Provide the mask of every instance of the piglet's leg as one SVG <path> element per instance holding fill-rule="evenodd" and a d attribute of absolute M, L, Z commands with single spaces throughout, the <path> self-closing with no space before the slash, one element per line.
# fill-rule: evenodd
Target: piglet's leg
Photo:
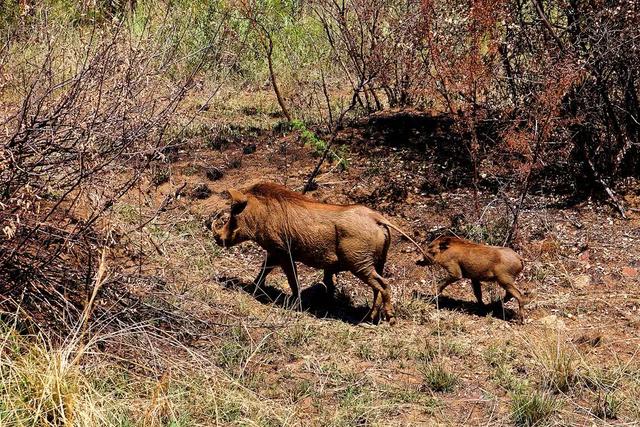
<path fill-rule="evenodd" d="M 513 296 L 510 292 L 506 291 L 503 300 L 502 299 L 503 304 L 505 304 L 511 300 L 512 298 L 513 300 Z"/>
<path fill-rule="evenodd" d="M 454 283 L 458 281 L 460 279 L 453 277 L 447 277 L 439 282 L 437 289 L 436 297 L 440 297 L 445 288 Z"/>
<path fill-rule="evenodd" d="M 461 279 L 462 279 L 462 273 L 458 264 L 457 263 L 445 264 L 444 267 L 448 272 L 449 276 L 441 281 L 438 286 L 437 291 L 437 297 L 443 292 L 445 288 Z"/>

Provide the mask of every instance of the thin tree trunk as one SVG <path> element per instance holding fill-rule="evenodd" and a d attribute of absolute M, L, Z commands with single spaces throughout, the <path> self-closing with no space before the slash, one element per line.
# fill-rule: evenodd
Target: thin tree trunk
<path fill-rule="evenodd" d="M 515 107 L 518 108 L 518 104 L 517 93 L 512 67 L 508 57 L 507 42 L 501 43 L 499 47 L 499 52 L 501 55 L 504 68 L 507 76 L 508 84 L 511 93 L 512 101 Z"/>
<path fill-rule="evenodd" d="M 290 122 L 292 118 L 280 91 L 275 72 L 273 66 L 273 62 L 272 58 L 273 54 L 273 43 L 270 33 L 269 35 L 264 29 L 268 44 L 265 48 L 267 54 L 267 58 L 270 77 L 271 83 L 279 105 L 286 119 Z"/>
<path fill-rule="evenodd" d="M 554 39 L 558 45 L 559 49 L 563 52 L 566 52 L 563 44 L 559 37 L 556 34 L 545 13 L 539 0 L 531 0 L 534 5 L 537 13 L 539 17 L 542 21 L 545 27 Z"/>
<path fill-rule="evenodd" d="M 508 234 L 503 245 L 506 246 L 510 246 L 517 235 L 519 216 L 526 197 L 529 191 L 531 184 L 533 173 L 533 169 L 537 163 L 541 153 L 543 144 L 542 143 L 542 138 L 538 133 L 538 124 L 536 119 L 535 125 L 536 139 L 536 143 L 531 164 L 523 185 L 518 203 L 514 209 L 512 223 Z"/>

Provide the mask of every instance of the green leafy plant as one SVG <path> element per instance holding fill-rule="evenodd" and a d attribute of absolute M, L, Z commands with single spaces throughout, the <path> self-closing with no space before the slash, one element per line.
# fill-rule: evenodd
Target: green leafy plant
<path fill-rule="evenodd" d="M 320 156 L 325 154 L 325 151 L 328 151 L 327 156 L 331 161 L 337 161 L 339 166 L 345 169 L 348 167 L 348 162 L 344 153 L 345 147 L 341 146 L 336 149 L 332 147 L 328 143 L 307 127 L 305 123 L 299 120 L 291 120 L 291 128 L 299 132 L 300 138 L 304 144 L 313 148 L 315 155 Z"/>

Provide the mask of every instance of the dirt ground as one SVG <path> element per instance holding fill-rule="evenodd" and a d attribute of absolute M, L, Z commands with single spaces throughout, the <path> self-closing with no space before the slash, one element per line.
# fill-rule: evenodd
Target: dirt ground
<path fill-rule="evenodd" d="M 326 299 L 321 283 L 321 272 L 299 266 L 303 307 L 292 306 L 284 274 L 276 269 L 263 289 L 255 289 L 251 284 L 260 267 L 264 251 L 250 242 L 227 250 L 216 247 L 203 222 L 224 212 L 228 204 L 225 189 L 245 187 L 261 180 L 274 181 L 300 191 L 318 160 L 313 148 L 303 144 L 294 131 L 284 134 L 246 125 L 234 137 L 213 139 L 206 131 L 194 136 L 157 169 L 161 178 L 145 187 L 143 201 L 130 200 L 117 209 L 123 224 L 140 221 L 130 211 L 138 208 L 148 214 L 180 189 L 180 196 L 142 230 L 127 236 L 147 258 L 143 266 L 131 252 L 123 272 L 159 278 L 163 288 L 136 286 L 136 291 L 151 301 L 161 299 L 183 315 L 181 322 L 172 317 L 164 324 L 189 347 L 200 352 L 280 414 L 274 422 L 251 421 L 251 414 L 235 406 L 216 419 L 218 424 L 335 425 L 634 425 L 640 421 L 640 379 L 638 353 L 640 338 L 640 196 L 632 191 L 625 197 L 631 208 L 629 220 L 621 220 L 609 206 L 589 201 L 563 208 L 553 194 L 534 193 L 525 201 L 516 248 L 526 259 L 525 272 L 518 285 L 535 295 L 522 325 L 513 320 L 515 305 L 479 309 L 467 281 L 450 286 L 439 300 L 434 299 L 434 287 L 441 270 L 415 266 L 416 248 L 395 233 L 385 273 L 392 285 L 398 325 L 361 323 L 370 303 L 371 291 L 347 272 L 338 275 L 336 300 Z M 451 226 L 473 239 L 495 242 L 502 238 L 510 216 L 502 197 L 495 191 L 479 190 L 477 207 L 470 188 L 428 191 L 424 176 L 438 176 L 439 165 L 414 146 L 383 144 L 358 132 L 345 131 L 341 143 L 350 163 L 345 171 L 334 162 L 324 164 L 311 197 L 331 203 L 361 203 L 380 211 L 423 244 Z M 485 284 L 485 303 L 501 294 L 495 285 Z M 243 121 L 255 120 L 256 111 L 249 111 Z M 212 118 L 207 129 L 219 129 L 219 123 Z M 192 419 L 206 426 L 206 417 Z"/>

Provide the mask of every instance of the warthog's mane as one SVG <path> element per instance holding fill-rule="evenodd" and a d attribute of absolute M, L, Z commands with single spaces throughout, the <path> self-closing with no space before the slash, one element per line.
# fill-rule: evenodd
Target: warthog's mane
<path fill-rule="evenodd" d="M 263 182 L 254 185 L 248 188 L 245 192 L 267 203 L 276 202 L 283 204 L 293 203 L 299 205 L 314 204 L 314 205 L 328 209 L 344 209 L 344 207 L 340 205 L 325 204 L 300 193 L 292 191 L 285 187 L 278 184 L 267 182 Z"/>
<path fill-rule="evenodd" d="M 437 238 L 436 241 L 438 244 L 440 251 L 444 251 L 448 249 L 452 244 L 456 244 L 462 246 L 476 246 L 473 242 L 454 236 L 445 236 Z"/>

